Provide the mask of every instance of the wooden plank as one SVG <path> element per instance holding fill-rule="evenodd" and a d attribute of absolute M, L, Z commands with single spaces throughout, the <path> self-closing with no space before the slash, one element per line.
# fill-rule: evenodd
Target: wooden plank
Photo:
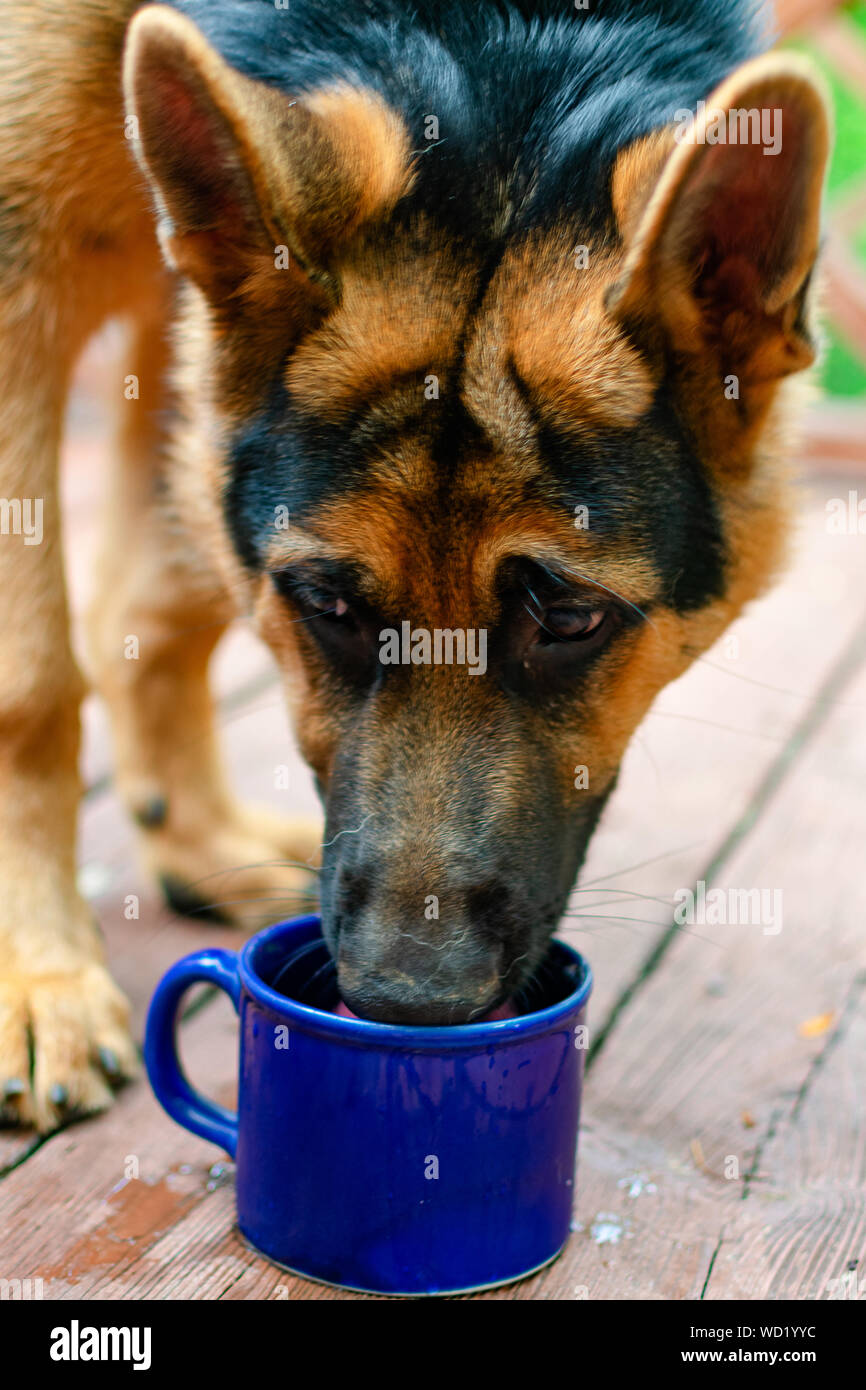
<path fill-rule="evenodd" d="M 834 1293 L 831 1281 L 844 1277 L 850 1260 L 859 1259 L 860 1280 L 866 1275 L 866 1117 L 863 1104 L 863 1080 L 866 1049 L 866 947 L 863 932 L 866 903 L 862 859 L 866 828 L 862 789 L 866 782 L 866 676 L 862 672 L 847 701 L 834 711 L 820 739 L 805 752 L 791 788 L 729 868 L 730 882 L 758 881 L 781 884 L 785 895 L 785 923 L 772 954 L 772 987 L 763 1003 L 751 1045 L 762 1081 L 759 1102 L 749 1107 L 767 1118 L 758 1148 L 758 1174 L 725 1235 L 708 1285 L 708 1297 L 830 1298 Z M 748 1004 L 742 1009 L 747 1031 L 754 1020 Z M 747 959 L 737 962 L 741 977 L 750 969 Z M 866 1299 L 866 1280 L 859 1287 L 859 1298 Z M 748 1030 L 739 1047 L 748 1048 Z"/>
<path fill-rule="evenodd" d="M 619 783 L 602 819 L 569 911 L 588 915 L 566 919 L 559 933 L 589 955 L 597 981 L 590 1011 L 596 1027 L 601 1027 L 633 980 L 639 978 L 670 926 L 673 888 L 696 879 L 726 839 L 810 705 L 813 694 L 855 632 L 866 579 L 862 538 L 828 533 L 826 504 L 838 489 L 829 478 L 805 489 L 792 566 L 777 588 L 749 609 L 710 653 L 661 694 L 625 757 Z"/>
<path fill-rule="evenodd" d="M 866 406 L 854 402 L 828 401 L 810 412 L 806 419 L 804 432 L 799 454 L 802 466 L 810 475 L 827 473 L 866 481 Z"/>
<path fill-rule="evenodd" d="M 866 1054 L 866 979 L 862 975 L 852 983 L 850 997 L 795 1097 L 784 1097 L 784 1111 L 760 1152 L 761 1184 L 756 1197 L 740 1203 L 726 1226 L 704 1296 L 711 1300 L 739 1298 L 785 1298 L 866 1301 L 866 1118 L 863 1103 L 863 1077 Z"/>
<path fill-rule="evenodd" d="M 0 1184 L 0 1257 L 8 1278 L 43 1278 L 46 1298 L 94 1296 L 97 1289 L 109 1288 L 105 1296 L 121 1297 L 127 1268 L 146 1262 L 150 1248 L 193 1203 L 207 1203 L 228 1172 L 215 1148 L 178 1127 L 159 1110 L 146 1085 L 126 1088 L 109 1114 L 57 1134 Z M 201 1088 L 223 1104 L 233 1104 L 237 1023 L 228 1001 L 221 997 L 184 1027 L 182 1048 L 187 1069 Z"/>
<path fill-rule="evenodd" d="M 784 895 L 783 929 L 774 935 L 759 925 L 702 925 L 678 937 L 660 968 L 635 993 L 590 1073 L 577 1199 L 580 1230 L 556 1270 L 542 1276 L 555 1291 L 583 1285 L 591 1298 L 700 1298 L 706 1283 L 716 1297 L 816 1297 L 864 1243 L 866 1215 L 863 1202 L 864 1115 L 852 1098 L 862 1064 L 862 1029 L 852 1023 L 852 999 L 862 984 L 866 883 L 860 874 L 864 827 L 862 790 L 866 759 L 862 712 L 866 704 L 866 620 L 852 659 L 858 675 L 831 709 L 819 736 L 801 751 L 787 785 L 714 882 L 726 890 L 779 887 Z M 824 1015 L 851 1020 L 845 1042 L 822 1071 L 828 1040 L 813 1021 Z M 814 1084 L 812 1102 L 799 1098 Z"/>

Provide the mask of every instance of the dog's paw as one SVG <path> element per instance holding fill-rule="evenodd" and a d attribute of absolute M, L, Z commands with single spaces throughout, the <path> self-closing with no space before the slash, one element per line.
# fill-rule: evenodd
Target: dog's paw
<path fill-rule="evenodd" d="M 273 813 L 237 806 L 225 820 L 179 834 L 168 820 L 164 828 L 150 831 L 145 838 L 145 854 L 148 868 L 160 883 L 169 905 L 180 914 L 218 921 L 252 931 L 279 920 L 316 909 L 322 831 L 320 822 L 313 820 L 284 820 Z"/>
<path fill-rule="evenodd" d="M 0 973 L 0 1123 L 34 1126 L 44 1134 L 73 1118 L 106 1109 L 112 1102 L 112 1087 L 139 1073 L 138 1056 L 128 1031 L 129 1005 L 101 963 L 89 961 L 76 970 L 53 973 Z"/>

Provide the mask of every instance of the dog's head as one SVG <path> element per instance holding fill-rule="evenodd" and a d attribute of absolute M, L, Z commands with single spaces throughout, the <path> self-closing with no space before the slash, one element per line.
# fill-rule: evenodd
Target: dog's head
<path fill-rule="evenodd" d="M 291 99 L 230 69 L 187 21 L 157 6 L 134 21 L 126 62 L 127 100 L 140 125 L 140 154 L 156 193 L 165 250 L 187 281 L 183 344 L 188 446 L 206 530 L 282 667 L 302 749 L 315 772 L 327 812 L 321 910 L 346 1001 L 362 1015 L 438 1023 L 476 1017 L 527 981 L 543 957 L 632 733 L 662 686 L 682 672 L 768 580 L 779 559 L 784 517 L 783 457 L 789 404 L 782 380 L 814 359 L 807 309 L 828 140 L 826 105 L 807 72 L 793 59 L 760 58 L 734 72 L 687 132 L 666 126 L 622 148 L 606 175 L 604 203 L 587 222 L 562 207 L 524 218 L 513 189 L 502 187 L 486 245 L 453 235 L 421 196 L 425 139 L 374 92 L 338 84 Z M 717 113 L 781 113 L 781 147 L 769 155 L 760 139 L 720 143 Z"/>

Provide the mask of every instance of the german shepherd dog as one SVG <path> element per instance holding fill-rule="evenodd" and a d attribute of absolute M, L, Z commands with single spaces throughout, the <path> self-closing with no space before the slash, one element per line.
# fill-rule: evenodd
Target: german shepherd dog
<path fill-rule="evenodd" d="M 106 970 L 100 937 L 74 884 L 80 677 L 68 638 L 55 472 L 70 370 L 87 339 L 113 314 L 131 321 L 134 345 L 122 369 L 139 387 L 123 400 L 98 597 L 89 624 L 94 681 L 110 705 L 120 794 L 139 827 L 144 855 L 175 907 L 194 906 L 198 883 L 218 881 L 220 898 L 300 898 L 319 842 L 322 923 L 348 1007 L 375 1020 L 440 1024 L 476 1019 L 527 984 L 543 959 L 632 733 L 655 698 L 770 580 L 783 552 L 794 374 L 815 357 L 809 305 L 829 137 L 826 98 L 801 60 L 774 53 L 752 0 L 242 0 L 5 0 L 0 38 L 0 600 L 3 616 L 0 674 L 0 1090 L 7 1119 L 44 1129 L 109 1104 L 114 1084 L 137 1069 L 124 1000 Z M 217 762 L 206 676 L 216 638 L 235 612 L 247 613 L 272 651 L 325 808 L 325 829 L 283 824 L 234 805 Z M 400 634 L 401 658 L 384 660 L 385 633 Z M 17 524 L 39 502 L 40 535 Z M 485 660 L 460 660 L 459 636 Z M 430 656 L 443 635 L 453 659 Z"/>

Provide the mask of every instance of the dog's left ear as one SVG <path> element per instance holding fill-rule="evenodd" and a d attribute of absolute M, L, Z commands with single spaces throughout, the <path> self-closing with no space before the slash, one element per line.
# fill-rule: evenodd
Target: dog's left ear
<path fill-rule="evenodd" d="M 307 300 L 326 306 L 339 293 L 334 268 L 340 249 L 358 227 L 388 211 L 411 183 L 408 134 L 401 119 L 375 92 L 343 85 L 324 88 L 293 101 L 268 85 L 247 78 L 228 65 L 189 19 L 164 4 L 140 9 L 129 27 L 124 66 L 124 86 L 132 136 L 158 202 L 160 236 L 167 259 L 199 286 L 213 305 L 239 313 L 245 300 L 261 303 L 280 279 L 294 285 L 293 300 L 301 317 Z M 281 249 L 286 249 L 289 266 L 280 266 Z"/>
<path fill-rule="evenodd" d="M 821 204 L 830 137 L 827 103 L 810 67 L 793 56 L 768 55 L 742 66 L 698 109 L 697 116 L 626 151 L 614 171 L 613 197 L 627 251 L 622 275 L 608 293 L 607 307 L 616 320 L 659 349 L 694 386 L 710 374 L 722 397 L 726 381 L 735 379 L 744 422 L 767 401 L 770 388 L 786 375 L 808 366 L 816 356 L 805 313 L 809 281 L 819 248 Z"/>

